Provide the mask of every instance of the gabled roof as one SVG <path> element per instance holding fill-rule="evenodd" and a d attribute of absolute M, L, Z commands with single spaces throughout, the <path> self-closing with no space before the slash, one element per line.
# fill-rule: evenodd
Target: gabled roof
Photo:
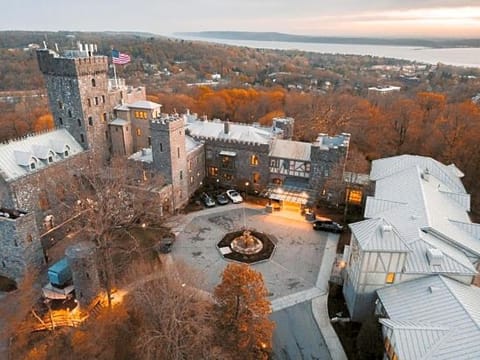
<path fill-rule="evenodd" d="M 30 136 L 0 144 L 0 175 L 8 182 L 29 174 L 46 167 L 51 163 L 47 160 L 51 156 L 54 163 L 65 158 L 65 151 L 68 151 L 68 156 L 74 155 L 84 151 L 82 147 L 66 129 L 57 129 L 55 130 Z"/>
<path fill-rule="evenodd" d="M 361 249 L 365 251 L 374 251 L 409 252 L 409 248 L 393 226 L 384 219 L 380 218 L 375 219 L 369 219 L 349 225 L 353 234 L 357 240 Z"/>
<path fill-rule="evenodd" d="M 453 165 L 446 166 L 432 158 L 428 157 L 413 155 L 401 155 L 372 161 L 372 167 L 370 175 L 371 180 L 375 181 L 392 175 L 407 168 L 414 166 L 418 166 L 423 171 L 428 169 L 428 172 L 444 183 L 447 186 L 454 192 L 465 193 L 465 189 L 460 179 L 464 175 Z"/>
<path fill-rule="evenodd" d="M 310 162 L 311 147 L 310 143 L 287 140 L 277 139 L 272 143 L 272 146 L 269 156 L 272 157 L 286 159 L 296 160 Z"/>
<path fill-rule="evenodd" d="M 424 322 L 408 321 L 385 319 L 380 319 L 379 321 L 383 326 L 392 330 L 393 332 L 390 340 L 397 352 L 398 359 L 412 359 L 419 360 L 428 358 L 430 353 L 435 349 L 438 344 L 445 340 L 451 330 L 447 327 L 431 324 Z"/>
<path fill-rule="evenodd" d="M 470 196 L 464 191 L 458 176 L 458 169 L 453 166 L 446 166 L 430 158 L 425 158 L 418 156 L 404 155 L 397 157 L 379 160 L 372 167 L 372 178 L 376 179 L 375 190 L 375 197 L 367 198 L 365 217 L 370 218 L 382 218 L 392 225 L 412 250 L 407 257 L 407 265 L 404 270 L 413 273 L 440 273 L 457 273 L 465 275 L 475 274 L 473 267 L 467 263 L 468 256 L 476 256 L 480 258 L 480 225 L 471 223 L 467 211 L 469 207 Z M 433 238 L 436 245 L 432 247 L 444 253 L 445 260 L 440 267 L 431 268 L 425 252 Z M 459 254 L 459 249 L 463 250 L 463 255 Z"/>
<path fill-rule="evenodd" d="M 434 275 L 402 283 L 377 290 L 378 296 L 390 320 L 394 322 L 403 321 L 413 321 L 419 326 L 445 328 L 449 329 L 448 336 L 437 336 L 437 340 L 432 347 L 432 340 L 422 336 L 411 336 L 409 342 L 400 341 L 393 344 L 398 354 L 406 354 L 405 359 L 418 359 L 414 355 L 421 348 L 428 349 L 421 359 L 458 359 L 477 358 L 480 353 L 480 288 L 464 284 L 452 279 L 437 275 Z"/>

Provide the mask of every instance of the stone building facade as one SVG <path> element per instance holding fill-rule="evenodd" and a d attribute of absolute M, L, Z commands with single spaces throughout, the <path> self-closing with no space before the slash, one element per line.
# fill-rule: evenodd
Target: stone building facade
<path fill-rule="evenodd" d="M 50 109 L 54 118 L 56 129 L 42 134 L 37 134 L 0 145 L 0 207 L 22 210 L 33 220 L 37 230 L 36 236 L 43 239 L 43 251 L 57 241 L 51 228 L 69 221 L 80 210 L 72 206 L 68 209 L 62 207 L 62 202 L 55 202 L 59 195 L 66 196 L 61 184 L 68 183 L 69 178 L 96 159 L 107 161 L 113 156 L 126 156 L 135 161 L 141 161 L 147 169 L 159 172 L 164 176 L 166 184 L 161 193 L 160 211 L 174 212 L 182 208 L 193 194 L 206 182 L 246 190 L 265 191 L 273 182 L 276 187 L 301 180 L 303 188 L 311 190 L 318 187 L 332 172 L 328 170 L 339 165 L 342 170 L 348 148 L 349 138 L 346 133 L 335 137 L 322 136 L 315 144 L 292 142 L 294 119 L 274 119 L 273 126 L 267 127 L 201 119 L 190 113 L 166 115 L 161 113 L 161 105 L 146 100 L 145 89 L 127 86 L 123 79 L 108 79 L 108 57 L 96 55 L 91 45 L 60 54 L 48 49 L 37 50 L 37 57 L 40 69 L 44 75 L 48 92 Z M 21 228 L 11 227 L 0 242 L 0 248 L 11 247 L 12 231 Z M 20 272 L 18 266 L 5 267 L 5 275 L 17 278 Z M 25 262 L 37 263 L 36 259 L 19 251 Z M 304 172 L 298 171 L 297 166 L 303 167 Z"/>

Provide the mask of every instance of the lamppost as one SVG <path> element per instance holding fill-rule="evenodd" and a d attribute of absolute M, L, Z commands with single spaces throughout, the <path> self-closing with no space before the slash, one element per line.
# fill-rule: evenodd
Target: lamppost
<path fill-rule="evenodd" d="M 247 199 L 247 189 L 249 185 L 249 183 L 247 180 L 245 183 L 245 202 Z"/>

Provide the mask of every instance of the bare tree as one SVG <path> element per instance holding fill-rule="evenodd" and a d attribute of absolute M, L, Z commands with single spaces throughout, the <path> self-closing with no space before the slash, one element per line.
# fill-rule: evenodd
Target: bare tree
<path fill-rule="evenodd" d="M 148 360 L 152 359 L 229 359 L 228 354 L 219 347 L 214 345 L 215 325 L 212 314 L 213 302 L 195 287 L 201 282 L 198 273 L 182 264 L 172 269 L 173 264 L 168 271 L 163 271 L 147 282 L 142 283 L 131 291 L 127 301 L 138 327 L 136 346 L 139 352 L 139 358 Z"/>
<path fill-rule="evenodd" d="M 160 216 L 160 197 L 159 192 L 164 180 L 159 176 L 152 173 L 148 173 L 141 167 L 122 159 L 113 159 L 108 166 L 91 165 L 76 176 L 77 180 L 72 191 L 78 199 L 79 210 L 84 212 L 82 225 L 84 233 L 95 243 L 98 251 L 101 268 L 109 305 L 111 308 L 111 294 L 115 279 L 115 269 L 112 260 L 114 251 L 123 251 L 132 252 L 138 250 L 138 241 L 129 231 L 132 227 L 147 223 L 158 223 Z M 132 240 L 128 246 L 123 246 L 119 239 L 126 236 Z"/>

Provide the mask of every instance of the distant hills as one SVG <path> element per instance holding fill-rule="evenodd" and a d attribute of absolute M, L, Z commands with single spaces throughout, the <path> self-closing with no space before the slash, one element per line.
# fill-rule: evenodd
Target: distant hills
<path fill-rule="evenodd" d="M 376 45 L 413 46 L 435 48 L 474 47 L 480 47 L 480 39 L 425 39 L 403 38 L 378 38 L 356 37 L 331 37 L 319 36 L 297 35 L 274 32 L 254 32 L 232 31 L 203 31 L 199 32 L 179 32 L 174 34 L 177 36 L 183 36 L 216 39 L 241 40 L 293 42 L 314 43 L 349 44 Z"/>

